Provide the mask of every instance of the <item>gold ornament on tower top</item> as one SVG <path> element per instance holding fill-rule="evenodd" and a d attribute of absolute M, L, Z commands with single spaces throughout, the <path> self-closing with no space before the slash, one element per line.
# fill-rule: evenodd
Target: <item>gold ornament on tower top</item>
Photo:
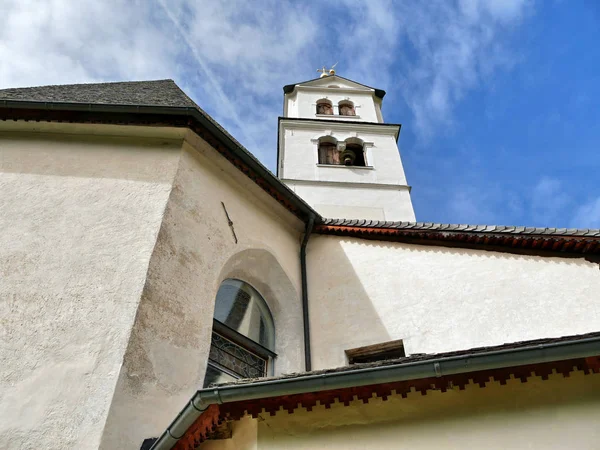
<path fill-rule="evenodd" d="M 335 67 L 338 63 L 336 62 L 328 71 L 324 65 L 321 69 L 319 69 L 316 71 L 321 73 L 320 78 L 326 77 L 328 76 L 335 75 Z"/>

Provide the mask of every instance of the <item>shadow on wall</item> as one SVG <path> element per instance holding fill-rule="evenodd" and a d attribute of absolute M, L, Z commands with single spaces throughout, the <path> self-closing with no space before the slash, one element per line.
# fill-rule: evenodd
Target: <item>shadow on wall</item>
<path fill-rule="evenodd" d="M 242 280 L 253 286 L 265 300 L 273 316 L 275 324 L 275 350 L 278 355 L 275 364 L 275 374 L 303 371 L 303 349 L 302 338 L 303 334 L 301 300 L 298 291 L 277 259 L 269 251 L 258 249 L 246 249 L 232 256 L 224 265 L 219 277 L 220 281 L 230 278 Z"/>
<path fill-rule="evenodd" d="M 407 353 L 433 353 L 500 344 L 544 337 L 554 337 L 591 332 L 596 329 L 600 314 L 594 294 L 598 290 L 599 282 L 597 265 L 578 259 L 521 255 L 456 248 L 433 247 L 332 236 L 316 236 L 309 242 L 309 277 L 311 313 L 316 362 L 314 367 L 325 368 L 343 365 L 342 354 L 344 349 L 403 338 Z"/>
<path fill-rule="evenodd" d="M 347 256 L 339 239 L 331 239 L 321 236 L 313 236 L 309 242 L 307 252 L 307 265 L 309 293 L 309 303 L 313 365 L 314 370 L 345 366 L 347 362 L 345 350 L 385 342 L 402 337 L 391 336 L 374 306 L 353 265 Z"/>

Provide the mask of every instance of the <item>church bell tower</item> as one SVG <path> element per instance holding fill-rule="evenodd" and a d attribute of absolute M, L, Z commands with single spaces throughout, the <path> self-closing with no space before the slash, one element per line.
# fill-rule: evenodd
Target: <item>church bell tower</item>
<path fill-rule="evenodd" d="M 414 221 L 415 217 L 410 195 L 397 144 L 401 125 L 384 123 L 381 108 L 385 91 L 369 87 L 336 75 L 334 70 L 323 70 L 320 78 L 284 86 L 284 116 L 279 118 L 278 160 L 277 173 L 279 178 L 325 218 L 363 219 L 395 221 Z"/>

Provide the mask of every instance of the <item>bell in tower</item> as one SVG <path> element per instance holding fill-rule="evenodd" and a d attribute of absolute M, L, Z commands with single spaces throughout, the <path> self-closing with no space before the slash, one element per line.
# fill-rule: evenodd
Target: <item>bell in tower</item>
<path fill-rule="evenodd" d="M 384 123 L 381 107 L 385 91 L 364 85 L 337 75 L 334 69 L 335 65 L 330 69 L 319 69 L 319 78 L 284 86 L 284 116 L 279 118 L 278 164 L 277 169 L 278 177 L 324 217 L 398 221 L 415 221 L 410 194 L 410 187 L 407 183 L 397 143 L 401 125 Z"/>

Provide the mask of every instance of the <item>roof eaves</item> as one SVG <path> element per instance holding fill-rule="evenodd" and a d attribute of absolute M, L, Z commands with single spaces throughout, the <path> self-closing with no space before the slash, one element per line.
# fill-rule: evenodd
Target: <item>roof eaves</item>
<path fill-rule="evenodd" d="M 213 119 L 200 108 L 196 106 L 173 106 L 83 103 L 77 102 L 52 102 L 0 99 L 0 120 L 44 120 L 44 115 L 52 115 L 54 120 L 69 122 L 90 121 L 95 123 L 102 122 L 102 115 L 117 114 L 120 118 L 110 123 L 153 125 L 152 120 L 157 117 L 167 125 L 182 127 L 183 126 L 194 128 L 193 123 L 197 123 L 217 139 L 213 146 L 231 162 L 236 165 L 232 158 L 238 158 L 243 165 L 240 170 L 298 217 L 305 221 L 311 216 L 319 223 L 322 217 L 271 172 Z M 206 139 L 206 133 L 196 129 L 195 131 Z M 65 117 L 56 117 L 63 112 Z M 83 118 L 77 114 L 89 115 Z"/>
<path fill-rule="evenodd" d="M 293 409 L 298 407 L 294 396 L 305 393 L 334 392 L 338 399 L 347 388 L 353 392 L 344 402 L 354 399 L 354 389 L 358 387 L 371 387 L 424 379 L 435 380 L 447 380 L 453 376 L 520 367 L 528 367 L 533 364 L 546 365 L 552 370 L 552 365 L 562 361 L 574 362 L 596 373 L 600 373 L 600 333 L 591 333 L 587 335 L 573 336 L 547 340 L 543 344 L 538 341 L 522 342 L 518 347 L 474 349 L 449 355 L 441 354 L 406 363 L 394 363 L 343 369 L 296 374 L 265 380 L 247 380 L 238 384 L 218 385 L 199 390 L 153 446 L 151 450 L 167 450 L 175 447 L 179 449 L 192 449 L 197 437 L 193 434 L 203 430 L 194 429 L 194 425 L 203 422 L 202 417 L 204 412 L 214 411 L 213 406 L 228 405 L 256 400 L 256 412 L 246 405 L 236 409 L 240 416 L 246 411 L 259 414 L 267 404 L 275 411 L 281 407 L 278 402 L 268 402 L 268 399 L 292 399 Z M 504 370 L 504 376 L 510 377 L 510 371 Z M 573 369 L 573 364 L 567 364 L 569 372 Z M 194 430 L 191 436 L 187 434 L 190 429 Z M 366 398 L 371 396 L 372 391 L 367 393 Z"/>
<path fill-rule="evenodd" d="M 386 94 L 386 91 L 381 89 L 375 88 L 355 81 L 341 76 L 336 74 L 335 76 L 341 79 L 351 82 L 369 89 L 373 89 L 375 96 L 379 98 L 379 99 L 383 99 Z M 296 86 L 307 83 L 323 79 L 319 77 L 292 84 L 285 85 L 283 88 L 284 93 L 288 94 L 293 92 Z"/>
<path fill-rule="evenodd" d="M 505 252 L 519 254 L 532 254 L 546 256 L 571 257 L 583 257 L 592 262 L 600 262 L 600 230 L 582 230 L 576 234 L 572 230 L 558 229 L 493 226 L 459 225 L 413 222 L 372 222 L 368 225 L 343 219 L 323 219 L 323 222 L 316 225 L 313 231 L 319 234 L 346 236 L 375 240 L 409 243 L 415 244 L 465 248 Z"/>

